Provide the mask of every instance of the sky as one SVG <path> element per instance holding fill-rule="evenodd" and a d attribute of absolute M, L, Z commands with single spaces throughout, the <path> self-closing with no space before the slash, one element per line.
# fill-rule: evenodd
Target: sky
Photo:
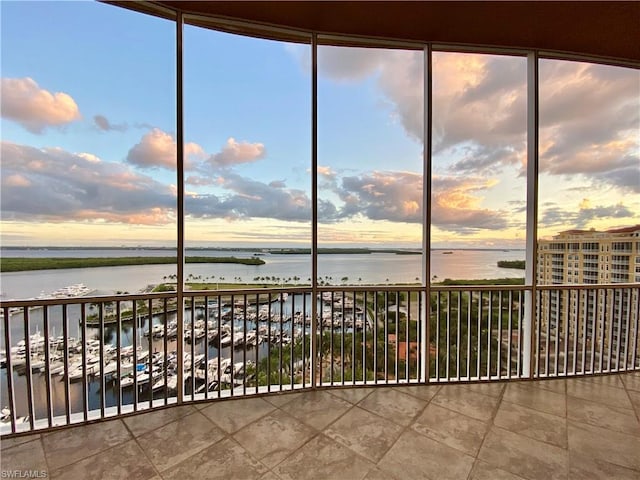
<path fill-rule="evenodd" d="M 173 246 L 176 241 L 176 138 L 175 25 L 168 21 L 93 2 L 5 2 L 0 2 L 2 46 L 0 203 L 2 245 L 126 245 Z M 321 46 L 318 53 L 318 243 L 329 246 L 418 247 L 422 242 L 423 188 L 430 190 L 433 247 L 524 248 L 526 220 L 526 59 L 522 57 L 441 52 L 433 53 L 433 175 L 423 182 L 424 52 Z M 311 246 L 311 46 L 230 35 L 188 25 L 184 26 L 185 224 L 187 246 L 274 245 Z M 539 235 L 546 238 L 573 227 L 604 229 L 640 223 L 640 72 L 627 68 L 544 59 L 540 61 L 540 120 Z"/>

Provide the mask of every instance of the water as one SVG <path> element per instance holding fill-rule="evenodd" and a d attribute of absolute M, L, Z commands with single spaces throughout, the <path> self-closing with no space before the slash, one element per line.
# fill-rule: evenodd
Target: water
<path fill-rule="evenodd" d="M 112 294 L 119 291 L 135 293 L 152 284 L 160 283 L 176 273 L 176 265 L 142 265 L 3 273 L 0 279 L 0 291 L 4 300 L 32 298 L 79 282 L 95 290 L 95 294 Z M 414 283 L 422 278 L 421 255 L 398 255 L 391 253 L 374 253 L 370 254 L 324 254 L 318 256 L 318 273 L 320 278 L 333 284 L 363 284 Z M 298 276 L 301 283 L 309 283 L 311 274 L 311 257 L 307 255 L 288 255 L 266 254 L 259 257 L 267 263 L 263 265 L 219 264 L 186 264 L 185 276 L 193 275 L 209 282 L 252 282 L 255 277 L 277 277 L 281 280 L 266 282 L 278 284 Z M 524 250 L 452 250 L 452 254 L 443 254 L 443 251 L 436 250 L 431 253 L 431 277 L 438 281 L 448 278 L 456 279 L 511 278 L 524 277 L 524 271 L 497 267 L 498 260 L 524 260 Z M 120 256 L 169 256 L 176 253 L 170 250 L 125 249 L 111 250 L 62 250 L 6 249 L 1 251 L 3 257 L 97 257 Z M 250 257 L 254 252 L 232 251 L 187 251 L 187 255 Z"/>
<path fill-rule="evenodd" d="M 35 297 L 72 284 L 82 283 L 95 290 L 94 294 L 112 294 L 118 291 L 135 293 L 152 284 L 163 282 L 176 273 L 176 265 L 145 265 L 20 272 L 2 274 L 0 288 L 3 299 Z M 344 284 L 369 284 L 414 283 L 421 280 L 421 255 L 398 255 L 390 253 L 323 255 L 318 256 L 319 276 L 322 281 L 337 285 Z M 253 282 L 256 277 L 279 277 L 265 282 L 277 285 L 285 282 L 294 283 L 292 279 L 298 276 L 301 283 L 310 283 L 311 260 L 309 255 L 288 255 L 266 254 L 260 257 L 267 263 L 259 266 L 232 264 L 187 264 L 185 275 L 199 277 L 206 281 Z M 496 267 L 499 260 L 523 260 L 525 251 L 467 250 L 453 250 L 450 255 L 437 250 L 431 253 L 431 275 L 434 280 L 522 277 L 523 271 Z M 142 250 L 138 249 L 106 250 L 11 250 L 1 252 L 5 257 L 62 257 L 155 256 L 174 255 L 171 250 Z M 123 347 L 135 342 L 149 348 L 149 340 L 141 334 L 150 327 L 146 318 L 133 335 L 133 324 L 123 324 L 121 339 Z M 34 388 L 36 415 L 40 418 L 46 415 L 46 391 L 41 375 L 34 375 Z M 51 383 L 54 415 L 64 413 L 64 384 L 55 377 Z M 18 415 L 26 415 L 25 376 L 14 375 Z M 98 378 L 87 382 L 89 409 L 99 408 L 102 384 Z M 72 412 L 80 411 L 83 397 L 81 382 L 70 384 L 70 399 Z M 50 335 L 62 335 L 61 307 L 50 307 Z M 69 306 L 69 336 L 79 337 L 80 306 Z M 188 251 L 186 255 L 249 257 L 254 252 L 206 251 Z M 42 308 L 30 311 L 30 334 L 43 329 Z M 285 314 L 301 308 L 302 297 L 291 295 L 282 307 Z M 0 403 L 7 405 L 7 370 L 0 371 Z M 110 406 L 117 402 L 118 389 L 105 384 L 105 405 Z M 11 322 L 12 343 L 23 337 L 23 322 Z M 105 344 L 116 344 L 116 326 L 107 326 L 103 335 Z M 262 359 L 267 355 L 264 344 L 257 349 L 247 349 L 247 360 L 254 360 L 257 353 Z M 100 333 L 97 328 L 87 328 L 87 338 L 99 337 Z M 171 313 L 166 320 L 163 316 L 153 316 L 152 324 L 162 323 L 173 318 Z M 133 393 L 127 390 L 122 399 L 125 404 L 133 402 Z M 209 359 L 217 356 L 216 345 L 208 347 Z M 162 342 L 153 342 L 152 350 L 163 350 Z M 230 356 L 230 348 L 221 349 L 222 358 Z M 195 353 L 204 352 L 204 342 L 195 347 Z M 288 322 L 283 325 L 285 331 L 291 332 L 292 324 Z M 311 306 L 311 298 L 307 296 L 307 307 Z M 168 350 L 176 349 L 170 342 Z M 188 311 L 186 320 L 190 321 Z"/>

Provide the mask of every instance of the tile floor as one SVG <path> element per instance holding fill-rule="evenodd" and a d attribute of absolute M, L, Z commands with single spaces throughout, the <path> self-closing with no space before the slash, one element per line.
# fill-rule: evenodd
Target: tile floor
<path fill-rule="evenodd" d="M 43 434 L 1 439 L 1 472 L 36 471 L 53 479 L 129 479 L 133 480 L 194 479 L 404 479 L 640 479 L 640 372 L 600 377 L 466 385 L 386 387 L 320 390 L 197 404 L 164 409 Z"/>

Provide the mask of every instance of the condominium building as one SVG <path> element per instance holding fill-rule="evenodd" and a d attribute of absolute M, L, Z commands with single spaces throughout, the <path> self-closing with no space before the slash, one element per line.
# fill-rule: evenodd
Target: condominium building
<path fill-rule="evenodd" d="M 537 276 L 539 284 L 596 284 L 640 282 L 640 225 L 603 231 L 589 230 L 569 230 L 554 236 L 552 240 L 539 240 L 538 245 L 538 272 Z"/>
<path fill-rule="evenodd" d="M 590 354 L 591 362 L 614 361 L 634 347 L 627 342 L 636 337 L 638 328 L 637 293 L 630 289 L 611 290 L 606 288 L 562 289 L 543 289 L 538 297 L 538 305 L 541 321 L 540 337 L 552 343 L 557 334 L 556 327 L 560 325 L 560 331 L 582 347 L 583 357 Z M 570 230 L 559 233 L 550 240 L 538 241 L 537 268 L 538 285 L 639 283 L 640 279 L 640 225 L 601 231 L 594 230 Z M 611 353 L 604 348 L 605 339 L 619 340 L 628 348 Z M 638 342 L 633 342 L 638 350 Z"/>

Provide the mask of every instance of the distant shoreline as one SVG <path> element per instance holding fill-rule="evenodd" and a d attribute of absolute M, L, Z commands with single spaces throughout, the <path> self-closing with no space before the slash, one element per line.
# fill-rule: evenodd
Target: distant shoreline
<path fill-rule="evenodd" d="M 0 258 L 0 272 L 5 273 L 27 271 L 57 269 L 90 268 L 120 266 L 151 265 L 164 264 L 175 264 L 178 257 L 164 257 L 143 256 L 139 257 L 63 257 L 59 258 L 55 257 L 32 258 L 26 257 Z M 225 257 L 197 257 L 192 256 L 184 258 L 186 263 L 214 263 L 256 265 L 264 265 L 265 261 L 256 257 L 247 258 Z"/>

